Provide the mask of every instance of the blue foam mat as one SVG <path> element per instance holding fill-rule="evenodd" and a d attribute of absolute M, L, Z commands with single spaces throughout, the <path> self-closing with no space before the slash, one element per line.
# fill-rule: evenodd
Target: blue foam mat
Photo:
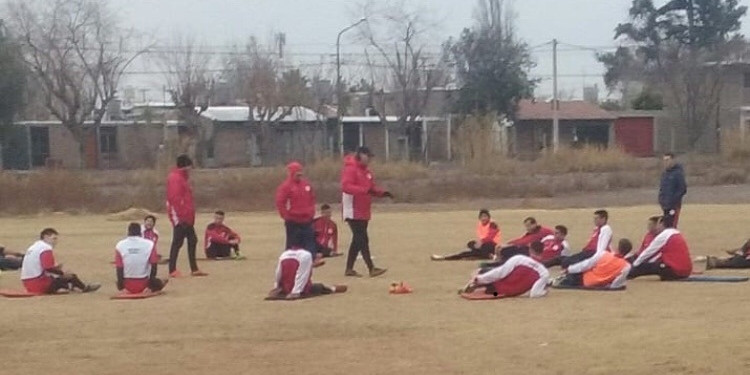
<path fill-rule="evenodd" d="M 626 290 L 626 286 L 621 287 L 612 289 L 613 288 L 595 287 L 570 286 L 550 286 L 554 289 L 573 290 L 594 291 L 607 292 L 618 291 L 622 291 Z"/>
<path fill-rule="evenodd" d="M 692 275 L 687 278 L 674 281 L 681 282 L 720 282 L 727 283 L 746 282 L 750 280 L 750 277 L 738 276 L 730 276 L 708 275 Z"/>

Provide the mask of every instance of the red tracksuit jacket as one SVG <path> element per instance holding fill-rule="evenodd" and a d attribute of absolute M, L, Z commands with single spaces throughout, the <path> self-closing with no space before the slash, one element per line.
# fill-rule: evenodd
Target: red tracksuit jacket
<path fill-rule="evenodd" d="M 537 242 L 541 242 L 541 240 L 550 235 L 554 235 L 554 230 L 542 226 L 538 226 L 534 232 L 528 232 L 520 237 L 510 241 L 509 244 L 517 246 L 524 246 L 529 247 L 532 243 Z"/>
<path fill-rule="evenodd" d="M 289 221 L 294 223 L 305 224 L 311 223 L 315 215 L 315 207 L 316 201 L 314 192 L 311 186 L 307 180 L 303 178 L 297 181 L 293 178 L 294 174 L 302 170 L 302 166 L 298 163 L 292 162 L 287 167 L 289 174 L 288 178 L 278 187 L 276 194 L 276 206 L 280 215 L 285 221 Z"/>
<path fill-rule="evenodd" d="M 330 219 L 325 217 L 318 217 L 313 222 L 313 226 L 316 236 L 316 242 L 322 246 L 327 248 L 331 248 L 334 252 L 338 251 L 338 246 L 337 224 Z"/>
<path fill-rule="evenodd" d="M 344 219 L 363 220 L 370 220 L 371 216 L 371 212 L 372 196 L 382 197 L 385 192 L 376 185 L 373 174 L 367 166 L 360 164 L 352 154 L 344 158 L 344 166 L 341 177 L 342 203 L 343 215 Z"/>
<path fill-rule="evenodd" d="M 192 190 L 188 181 L 189 175 L 186 170 L 175 168 L 169 173 L 167 181 L 167 198 L 166 207 L 170 222 L 175 226 L 180 223 L 184 223 L 193 226 L 195 222 L 195 209 Z"/>
<path fill-rule="evenodd" d="M 241 239 L 239 235 L 226 225 L 219 225 L 212 223 L 207 226 L 204 237 L 204 249 L 208 249 L 212 243 L 221 244 L 229 244 L 229 241 L 233 239 L 240 241 Z"/>

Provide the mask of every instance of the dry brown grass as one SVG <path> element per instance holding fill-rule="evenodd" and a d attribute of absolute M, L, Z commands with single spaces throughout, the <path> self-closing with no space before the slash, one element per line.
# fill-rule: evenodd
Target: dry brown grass
<path fill-rule="evenodd" d="M 0 218 L 3 243 L 11 250 L 25 249 L 44 226 L 53 226 L 62 232 L 56 258 L 87 281 L 103 282 L 103 289 L 94 294 L 1 301 L 4 323 L 0 343 L 3 353 L 2 374 L 132 375 L 279 374 L 510 374 L 568 375 L 595 374 L 745 374 L 748 361 L 746 316 L 750 315 L 750 283 L 730 284 L 662 283 L 647 277 L 629 283 L 627 292 L 601 293 L 552 290 L 549 296 L 539 300 L 515 299 L 490 302 L 466 302 L 454 294 L 467 280 L 477 262 L 430 263 L 428 254 L 456 251 L 473 235 L 476 212 L 473 208 L 458 212 L 376 212 L 370 229 L 376 264 L 390 268 L 384 278 L 343 278 L 344 258 L 334 258 L 313 273 L 317 282 L 349 284 L 349 293 L 289 303 L 261 301 L 269 289 L 284 230 L 277 215 L 228 213 L 228 224 L 244 235 L 243 252 L 250 258 L 244 262 L 199 262 L 210 277 L 171 280 L 165 296 L 143 301 L 110 301 L 107 297 L 115 292 L 111 248 L 124 233 L 126 223 L 106 221 L 106 216 L 47 216 L 36 218 Z M 681 223 L 693 253 L 718 255 L 747 239 L 747 205 L 687 205 Z M 507 238 L 522 232 L 521 219 L 532 215 L 546 225 L 564 223 L 571 229 L 571 244 L 579 249 L 590 234 L 592 208 L 568 210 L 506 210 L 489 206 Z M 657 206 L 610 209 L 616 238 L 640 239 L 647 217 L 657 212 Z M 394 296 L 387 293 L 390 281 L 407 281 L 415 290 L 414 294 Z M 4 272 L 0 278 L 0 288 L 20 288 L 17 272 Z M 169 244 L 170 231 L 163 217 L 159 223 L 162 253 Z M 210 221 L 210 215 L 198 216 L 199 231 Z M 188 265 L 183 251 L 178 263 L 183 272 Z M 342 244 L 348 244 L 349 230 L 342 228 Z M 747 275 L 746 271 L 709 273 Z"/>

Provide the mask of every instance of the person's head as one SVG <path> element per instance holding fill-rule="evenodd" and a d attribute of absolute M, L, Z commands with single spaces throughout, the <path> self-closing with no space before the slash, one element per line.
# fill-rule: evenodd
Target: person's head
<path fill-rule="evenodd" d="M 657 233 L 660 233 L 669 227 L 668 219 L 664 216 L 660 216 L 657 223 L 656 230 Z"/>
<path fill-rule="evenodd" d="M 562 225 L 559 225 L 555 226 L 555 231 L 554 236 L 556 240 L 560 241 L 565 240 L 566 237 L 568 233 L 568 230 L 566 226 Z"/>
<path fill-rule="evenodd" d="M 631 252 L 633 248 L 631 241 L 625 238 L 619 240 L 618 245 L 618 253 L 623 256 L 624 256 Z"/>
<path fill-rule="evenodd" d="M 193 162 L 188 155 L 183 154 L 178 156 L 176 160 L 176 164 L 177 168 L 185 170 L 187 170 L 193 167 Z"/>
<path fill-rule="evenodd" d="M 485 209 L 481 209 L 479 212 L 478 218 L 482 224 L 486 224 L 490 221 L 491 217 L 489 210 Z"/>
<path fill-rule="evenodd" d="M 225 217 L 225 212 L 220 210 L 216 210 L 218 211 L 215 211 L 214 216 L 213 223 L 219 225 L 223 225 L 223 224 Z"/>
<path fill-rule="evenodd" d="M 373 154 L 367 146 L 362 146 L 357 149 L 355 157 L 359 162 L 361 164 L 366 166 L 369 165 L 370 159 L 374 156 Z"/>
<path fill-rule="evenodd" d="M 538 223 L 534 217 L 527 217 L 524 221 L 523 223 L 525 228 L 528 233 L 534 232 L 538 227 Z"/>
<path fill-rule="evenodd" d="M 594 212 L 594 224 L 598 227 L 600 227 L 606 225 L 608 221 L 608 212 L 605 210 L 598 210 Z"/>
<path fill-rule="evenodd" d="M 676 163 L 674 154 L 670 152 L 663 154 L 662 160 L 663 166 L 665 170 L 668 169 L 672 168 L 675 164 Z"/>
<path fill-rule="evenodd" d="M 40 239 L 50 245 L 54 247 L 57 243 L 59 234 L 55 229 L 51 228 L 46 228 L 41 231 L 40 235 Z"/>
<path fill-rule="evenodd" d="M 128 225 L 127 234 L 129 236 L 136 236 L 140 237 L 142 233 L 141 232 L 141 225 L 137 223 L 133 222 Z"/>
<path fill-rule="evenodd" d="M 542 243 L 538 241 L 534 241 L 536 242 L 531 243 L 529 249 L 531 254 L 537 255 L 541 255 L 544 249 L 544 247 Z"/>
<path fill-rule="evenodd" d="M 321 204 L 320 210 L 321 216 L 328 218 L 330 218 L 332 215 L 332 210 L 330 205 L 328 204 L 323 204 L 322 206 Z"/>
<path fill-rule="evenodd" d="M 153 215 L 147 215 L 144 219 L 144 227 L 147 229 L 153 229 L 155 226 L 156 221 L 156 217 Z"/>
<path fill-rule="evenodd" d="M 302 164 L 296 161 L 292 161 L 294 162 L 290 162 L 287 166 L 287 169 L 289 177 L 295 181 L 300 181 L 303 176 L 303 168 Z"/>
<path fill-rule="evenodd" d="M 657 231 L 657 226 L 660 219 L 660 216 L 653 216 L 648 219 L 647 226 L 647 231 L 650 233 L 656 233 Z"/>

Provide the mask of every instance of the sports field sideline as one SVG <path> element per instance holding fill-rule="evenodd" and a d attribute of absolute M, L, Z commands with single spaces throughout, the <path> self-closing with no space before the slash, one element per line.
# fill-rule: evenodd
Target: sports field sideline
<path fill-rule="evenodd" d="M 429 254 L 456 251 L 472 236 L 477 213 L 473 207 L 468 211 L 378 212 L 371 225 L 372 248 L 377 264 L 390 269 L 384 278 L 345 279 L 343 256 L 314 271 L 313 280 L 329 283 L 347 283 L 351 289 L 345 294 L 292 302 L 264 302 L 283 241 L 283 226 L 276 214 L 227 214 L 227 223 L 242 233 L 245 261 L 200 263 L 210 277 L 177 279 L 169 283 L 166 296 L 140 301 L 110 301 L 107 297 L 116 292 L 112 264 L 114 244 L 124 235 L 127 222 L 108 221 L 106 216 L 47 215 L 18 219 L 0 218 L 1 242 L 11 250 L 24 251 L 46 225 L 57 228 L 61 235 L 56 254 L 59 261 L 86 280 L 104 283 L 103 288 L 95 294 L 39 297 L 22 300 L 0 300 L 3 322 L 0 334 L 1 374 L 299 374 L 743 374 L 750 364 L 746 316 L 750 316 L 750 283 L 722 284 L 662 283 L 650 278 L 631 281 L 626 292 L 584 292 L 552 290 L 546 298 L 472 302 L 458 298 L 455 291 L 465 283 L 477 262 L 430 262 Z M 749 205 L 687 205 L 680 224 L 694 255 L 721 255 L 723 250 L 739 246 L 749 235 L 746 224 Z M 569 228 L 571 245 L 578 250 L 590 234 L 593 208 L 552 211 L 493 209 L 493 215 L 507 239 L 522 233 L 522 218 L 533 215 L 544 225 L 566 224 Z M 639 244 L 647 217 L 659 213 L 656 207 L 609 208 L 615 240 L 626 237 Z M 413 295 L 388 295 L 390 281 L 407 281 L 414 289 Z M 21 288 L 17 271 L 0 274 L 0 288 Z M 160 216 L 160 253 L 166 253 L 170 235 L 169 224 Z M 202 214 L 196 224 L 200 236 L 211 215 Z M 748 274 L 741 271 L 716 270 L 709 274 Z M 179 261 L 180 269 L 188 269 L 184 251 Z M 342 230 L 341 243 L 348 246 L 348 231 Z"/>

